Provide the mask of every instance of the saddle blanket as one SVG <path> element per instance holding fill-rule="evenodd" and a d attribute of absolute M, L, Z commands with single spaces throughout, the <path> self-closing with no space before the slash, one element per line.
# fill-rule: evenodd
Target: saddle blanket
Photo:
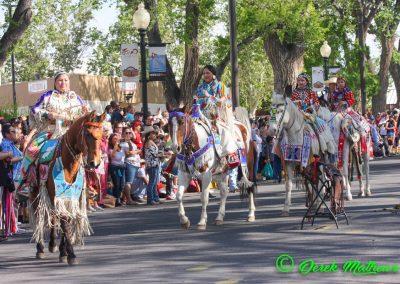
<path fill-rule="evenodd" d="M 41 147 L 39 155 L 39 162 L 40 164 L 49 163 L 53 158 L 56 150 L 59 143 L 59 140 L 49 139 L 51 140 L 46 141 L 42 147 Z"/>

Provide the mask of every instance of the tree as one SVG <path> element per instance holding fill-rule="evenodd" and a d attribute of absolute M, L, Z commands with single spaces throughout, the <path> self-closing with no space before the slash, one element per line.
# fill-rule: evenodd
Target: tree
<path fill-rule="evenodd" d="M 379 40 L 381 47 L 379 78 L 380 85 L 379 92 L 374 98 L 373 103 L 373 112 L 375 113 L 385 111 L 386 107 L 386 102 L 387 92 L 389 85 L 389 70 L 393 55 L 395 41 L 397 37 L 396 31 L 400 21 L 400 0 L 388 0 L 379 12 L 375 19 L 376 24 L 373 29 L 375 34 Z"/>
<path fill-rule="evenodd" d="M 393 79 L 396 90 L 397 96 L 397 105 L 399 108 L 400 104 L 400 40 L 399 40 L 398 44 L 398 49 L 396 50 L 394 50 L 392 58 L 389 69 L 391 75 Z"/>
<path fill-rule="evenodd" d="M 26 30 L 30 24 L 32 20 L 32 0 L 19 0 L 16 8 L 12 17 L 9 21 L 9 24 L 8 28 L 1 38 L 0 41 L 0 67 L 3 65 L 7 58 L 9 52 L 12 48 L 18 41 Z"/>
<path fill-rule="evenodd" d="M 33 5 L 32 9 L 35 16 L 32 19 L 32 23 L 21 37 L 19 42 L 15 45 L 14 50 L 16 61 L 16 76 L 17 80 L 30 80 L 40 77 L 52 76 L 56 70 L 62 70 L 69 72 L 82 66 L 84 54 L 99 37 L 99 32 L 95 29 L 89 27 L 89 23 L 93 17 L 93 11 L 101 6 L 101 2 L 97 0 L 76 0 L 72 1 L 66 0 L 36 0 Z M 9 62 L 5 67 L 7 76 L 11 74 Z"/>

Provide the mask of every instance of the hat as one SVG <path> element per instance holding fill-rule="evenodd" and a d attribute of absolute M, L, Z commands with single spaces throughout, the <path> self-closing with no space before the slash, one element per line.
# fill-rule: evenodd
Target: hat
<path fill-rule="evenodd" d="M 141 132 L 143 135 L 153 132 L 158 133 L 158 130 L 156 129 L 152 126 L 145 126 L 143 131 Z"/>
<path fill-rule="evenodd" d="M 132 122 L 131 125 L 133 127 L 135 127 L 139 125 L 139 126 L 143 124 L 141 123 L 143 122 L 136 120 Z"/>
<path fill-rule="evenodd" d="M 327 80 L 323 82 L 325 83 L 323 84 L 327 85 L 332 84 L 336 84 L 337 82 L 337 77 L 332 77 Z"/>

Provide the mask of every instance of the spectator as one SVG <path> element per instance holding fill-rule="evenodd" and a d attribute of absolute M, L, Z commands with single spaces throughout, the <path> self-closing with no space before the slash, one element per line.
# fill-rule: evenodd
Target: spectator
<path fill-rule="evenodd" d="M 143 120 L 143 113 L 141 112 L 136 112 L 134 115 L 134 119 L 135 121 L 139 121 L 142 122 Z"/>
<path fill-rule="evenodd" d="M 123 126 L 122 122 L 116 122 L 113 126 L 113 133 L 118 135 L 120 139 L 122 136 Z"/>
<path fill-rule="evenodd" d="M 253 179 L 256 180 L 258 172 L 258 168 L 260 156 L 260 154 L 262 151 L 262 140 L 260 136 L 258 131 L 257 124 L 254 120 L 252 123 L 251 136 L 251 140 L 255 149 L 255 155 L 254 168 L 254 172 Z"/>
<path fill-rule="evenodd" d="M 125 121 L 129 122 L 134 121 L 134 115 L 135 111 L 133 105 L 131 104 L 129 104 L 126 109 Z"/>
<path fill-rule="evenodd" d="M 119 104 L 114 103 L 113 111 L 111 115 L 111 124 L 113 125 L 118 122 L 122 122 L 124 118 L 122 114 Z"/>
<path fill-rule="evenodd" d="M 133 132 L 130 127 L 126 127 L 123 131 L 123 141 L 122 139 L 120 145 L 126 156 L 125 159 L 125 178 L 124 195 L 126 199 L 127 204 L 130 205 L 135 204 L 131 197 L 131 186 L 138 170 L 140 167 L 140 156 L 141 150 L 138 150 L 137 146 L 131 141 Z"/>
<path fill-rule="evenodd" d="M 159 150 L 156 142 L 158 133 L 156 129 L 152 126 L 145 126 L 144 131 L 141 133 L 145 136 L 144 145 L 144 154 L 146 166 L 146 171 L 149 176 L 149 182 L 146 189 L 147 195 L 147 205 L 155 205 L 160 204 L 159 197 L 157 191 L 157 187 L 159 180 L 160 172 Z"/>
<path fill-rule="evenodd" d="M 109 123 L 104 123 L 103 126 L 103 134 L 100 146 L 101 154 L 101 162 L 99 167 L 98 170 L 100 181 L 100 183 L 101 197 L 99 202 L 101 206 L 102 204 L 102 199 L 106 196 L 107 192 L 108 184 L 108 177 L 109 175 L 108 170 L 109 166 L 108 149 L 108 140 L 111 133 L 111 124 Z"/>
<path fill-rule="evenodd" d="M 116 206 L 122 206 L 121 199 L 121 195 L 125 182 L 125 172 L 124 168 L 125 154 L 120 145 L 120 137 L 115 133 L 110 136 L 109 141 L 109 158 L 110 162 L 109 171 L 113 184 L 113 195 L 116 199 Z"/>
<path fill-rule="evenodd" d="M 145 166 L 145 160 L 141 158 L 140 162 L 140 166 L 133 181 L 131 185 L 131 191 L 132 199 L 139 204 L 141 204 L 145 202 L 144 198 L 146 194 L 146 189 L 149 182 L 149 179 L 147 173 L 146 175 Z"/>
<path fill-rule="evenodd" d="M 154 116 L 150 114 L 146 117 L 145 121 L 144 126 L 153 126 L 155 121 Z"/>
<path fill-rule="evenodd" d="M 106 122 L 111 122 L 111 115 L 113 111 L 113 109 L 111 105 L 107 105 L 105 108 L 106 118 Z"/>
<path fill-rule="evenodd" d="M 133 133 L 132 138 L 132 142 L 136 145 L 138 149 L 142 149 L 143 147 L 143 145 L 140 130 L 141 132 L 141 127 L 142 123 L 139 121 L 134 121 L 132 125 L 132 129 Z"/>

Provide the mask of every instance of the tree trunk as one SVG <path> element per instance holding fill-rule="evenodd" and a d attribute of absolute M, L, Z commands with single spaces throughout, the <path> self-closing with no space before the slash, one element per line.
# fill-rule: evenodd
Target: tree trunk
<path fill-rule="evenodd" d="M 373 113 L 385 111 L 386 107 L 386 102 L 387 92 L 389 85 L 389 69 L 390 63 L 392 59 L 393 51 L 394 49 L 395 35 L 394 35 L 389 38 L 383 35 L 379 37 L 382 49 L 380 59 L 380 66 L 379 77 L 380 87 L 378 95 L 374 98 L 373 103 Z"/>
<path fill-rule="evenodd" d="M 305 48 L 302 46 L 290 45 L 282 43 L 276 33 L 268 34 L 264 39 L 264 48 L 271 64 L 273 69 L 274 77 L 274 91 L 278 94 L 284 94 L 285 87 L 289 85 L 293 87 L 296 85 L 296 78 L 298 74 L 302 72 L 304 65 L 304 58 Z"/>
<path fill-rule="evenodd" d="M 395 63 L 392 58 L 389 69 L 391 75 L 396 89 L 397 97 L 397 101 L 396 106 L 399 107 L 400 105 L 400 65 L 399 63 Z M 400 52 L 400 39 L 399 41 L 398 52 Z"/>
<path fill-rule="evenodd" d="M 19 0 L 8 28 L 0 40 L 0 68 L 4 63 L 6 61 L 7 57 L 9 51 L 17 41 L 21 38 L 23 34 L 30 24 L 32 20 L 32 0 Z"/>
<path fill-rule="evenodd" d="M 188 39 L 185 44 L 185 57 L 184 70 L 182 78 L 181 86 L 181 102 L 190 106 L 192 105 L 193 101 L 193 96 L 195 93 L 201 74 L 200 75 L 199 62 L 199 46 L 198 42 L 199 22 L 199 15 L 200 13 L 198 0 L 187 0 L 186 5 L 186 15 L 185 34 L 187 35 Z"/>

